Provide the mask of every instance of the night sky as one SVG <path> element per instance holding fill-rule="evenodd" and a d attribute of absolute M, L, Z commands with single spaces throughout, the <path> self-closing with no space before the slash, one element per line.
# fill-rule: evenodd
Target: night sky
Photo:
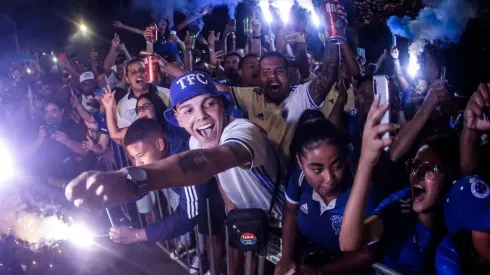
<path fill-rule="evenodd" d="M 1 16 L 7 13 L 17 24 L 21 49 L 32 47 L 44 51 L 54 50 L 58 51 L 66 49 L 70 52 L 78 52 L 80 56 L 86 55 L 95 47 L 103 56 L 108 50 L 112 36 L 117 31 L 133 53 L 144 47 L 144 41 L 138 36 L 122 30 L 117 30 L 112 27 L 112 20 L 119 20 L 128 25 L 134 26 L 142 29 L 153 21 L 149 11 L 133 9 L 130 0 L 0 0 L 0 59 L 15 49 L 12 37 L 12 25 Z M 487 38 L 490 31 L 489 1 L 479 0 L 479 17 L 470 23 L 459 45 L 453 45 L 438 51 L 448 68 L 448 76 L 459 76 L 453 80 L 461 90 L 466 90 L 490 75 L 490 42 Z M 349 10 L 352 19 L 351 24 L 358 27 L 359 45 L 367 49 L 368 60 L 373 63 L 390 43 L 390 33 L 383 21 L 391 14 L 401 15 L 408 14 L 414 16 L 420 7 L 420 0 L 355 0 L 349 2 Z M 221 32 L 227 20 L 226 8 L 217 8 L 210 17 L 205 18 L 206 25 L 202 33 L 206 36 L 211 28 Z M 95 33 L 90 39 L 77 38 L 72 36 L 77 32 L 77 26 L 69 21 L 79 22 L 82 18 Z M 238 19 L 243 15 L 243 7 L 239 6 Z M 176 22 L 180 21 L 183 16 L 177 16 Z M 243 42 L 243 38 L 239 36 L 239 45 Z M 401 47 L 407 43 L 401 42 Z"/>

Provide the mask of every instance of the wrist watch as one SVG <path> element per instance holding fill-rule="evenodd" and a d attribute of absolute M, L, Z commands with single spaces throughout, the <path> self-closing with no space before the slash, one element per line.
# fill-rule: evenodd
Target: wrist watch
<path fill-rule="evenodd" d="M 127 167 L 122 169 L 126 172 L 126 175 L 127 181 L 135 191 L 136 194 L 144 194 L 150 191 L 150 187 L 149 185 L 146 171 L 142 168 L 136 167 Z"/>

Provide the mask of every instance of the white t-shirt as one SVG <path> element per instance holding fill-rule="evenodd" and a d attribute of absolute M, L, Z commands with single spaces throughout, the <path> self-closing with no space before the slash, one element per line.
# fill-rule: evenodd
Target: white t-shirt
<path fill-rule="evenodd" d="M 125 128 L 129 127 L 132 123 L 138 119 L 138 116 L 135 111 L 137 99 L 131 90 L 118 102 L 116 110 L 116 119 L 118 128 Z M 170 106 L 170 90 L 162 87 L 156 86 L 157 92 L 162 99 L 166 106 Z"/>
<path fill-rule="evenodd" d="M 234 119 L 225 127 L 221 136 L 219 146 L 229 142 L 235 142 L 245 147 L 251 156 L 250 169 L 235 167 L 217 174 L 221 186 L 225 193 L 233 204 L 238 208 L 259 208 L 268 211 L 276 183 L 277 169 L 280 169 L 273 147 L 264 132 L 246 119 Z M 279 218 L 282 214 L 282 209 L 285 201 L 284 190 L 281 184 L 281 188 L 278 192 L 273 209 L 273 213 Z M 202 149 L 202 145 L 192 136 L 189 141 L 190 149 Z"/>

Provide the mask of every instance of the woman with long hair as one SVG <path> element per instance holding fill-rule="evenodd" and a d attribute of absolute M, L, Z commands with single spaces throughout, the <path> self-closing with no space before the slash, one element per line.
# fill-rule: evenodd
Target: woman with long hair
<path fill-rule="evenodd" d="M 363 248 L 379 240 L 382 255 L 382 263 L 403 274 L 433 274 L 435 270 L 435 254 L 437 247 L 446 233 L 442 208 L 445 193 L 452 181 L 458 177 L 459 163 L 457 140 L 447 136 L 434 137 L 422 143 L 418 150 L 414 159 L 406 162 L 410 175 L 410 187 L 405 188 L 391 195 L 380 204 L 371 217 L 365 220 L 364 215 L 368 203 L 367 198 L 372 171 L 378 160 L 383 149 L 392 143 L 392 138 L 384 139 L 379 138 L 382 134 L 393 130 L 393 125 L 389 124 L 379 125 L 381 117 L 388 110 L 388 106 L 379 106 L 379 98 L 373 102 L 364 128 L 361 155 L 352 190 L 344 214 L 344 218 L 340 236 L 340 249 L 345 252 L 352 252 Z"/>

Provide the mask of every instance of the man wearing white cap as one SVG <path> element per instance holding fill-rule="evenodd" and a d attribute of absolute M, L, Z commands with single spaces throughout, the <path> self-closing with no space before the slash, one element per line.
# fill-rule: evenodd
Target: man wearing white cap
<path fill-rule="evenodd" d="M 89 112 L 93 113 L 98 110 L 99 104 L 98 97 L 95 96 L 95 91 L 97 87 L 94 74 L 89 71 L 80 74 L 80 87 L 82 91 L 82 107 Z"/>

